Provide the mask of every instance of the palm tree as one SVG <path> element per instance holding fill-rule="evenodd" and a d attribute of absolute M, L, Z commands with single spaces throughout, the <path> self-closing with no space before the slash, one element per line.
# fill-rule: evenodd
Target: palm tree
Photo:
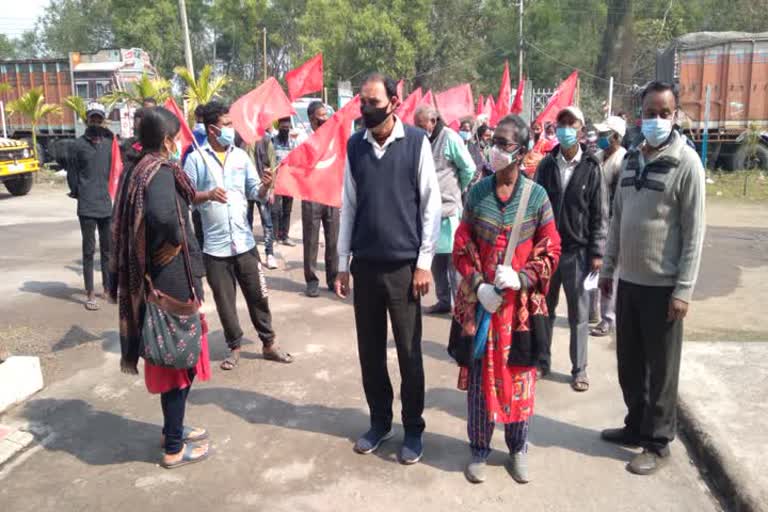
<path fill-rule="evenodd" d="M 8 103 L 7 108 L 8 112 L 12 115 L 19 114 L 27 118 L 31 121 L 32 129 L 32 145 L 35 157 L 39 161 L 37 142 L 37 128 L 40 122 L 49 115 L 62 113 L 62 109 L 60 105 L 45 103 L 45 98 L 41 87 L 31 89 L 17 99 Z"/>
<path fill-rule="evenodd" d="M 184 96 L 187 103 L 186 107 L 190 113 L 189 118 L 190 125 L 194 125 L 194 110 L 199 105 L 205 104 L 211 101 L 220 94 L 222 90 L 231 80 L 228 76 L 222 75 L 211 78 L 212 68 L 210 65 L 205 65 L 202 69 L 197 80 L 191 72 L 185 67 L 175 67 L 174 72 L 186 83 L 187 87 Z"/>
<path fill-rule="evenodd" d="M 129 85 L 126 90 L 115 90 L 101 98 L 108 110 L 115 104 L 120 102 L 133 103 L 137 105 L 142 105 L 143 101 L 148 98 L 154 98 L 158 104 L 162 104 L 170 95 L 171 85 L 169 81 L 161 78 L 150 78 L 145 72 L 139 80 Z"/>
<path fill-rule="evenodd" d="M 87 106 L 84 98 L 77 96 L 70 96 L 64 99 L 63 104 L 73 112 L 78 119 L 84 123 L 88 122 L 86 114 L 87 110 Z"/>

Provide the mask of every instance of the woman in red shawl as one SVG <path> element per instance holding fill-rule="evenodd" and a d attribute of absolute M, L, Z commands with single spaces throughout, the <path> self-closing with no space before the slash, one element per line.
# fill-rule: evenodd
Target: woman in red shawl
<path fill-rule="evenodd" d="M 146 306 L 146 275 L 151 278 L 154 288 L 181 303 L 203 298 L 202 275 L 202 256 L 190 226 L 188 211 L 195 193 L 192 183 L 179 166 L 180 122 L 170 111 L 160 108 L 145 109 L 140 132 L 141 159 L 122 179 L 113 213 L 112 230 L 113 248 L 110 269 L 114 277 L 110 282 L 110 298 L 119 302 L 120 337 L 122 353 L 121 369 L 124 373 L 137 374 L 141 343 L 141 333 Z M 170 468 L 204 460 L 208 454 L 208 432 L 204 429 L 183 426 L 188 393 L 194 379 L 209 380 L 210 370 L 206 321 L 201 315 L 202 333 L 200 354 L 195 368 L 177 369 L 144 364 L 145 383 L 149 393 L 160 394 L 164 420 L 162 439 L 164 452 L 161 465 Z M 189 273 L 181 245 L 186 237 L 190 267 Z M 182 207 L 181 223 L 176 204 Z"/>
<path fill-rule="evenodd" d="M 468 391 L 468 432 L 472 457 L 464 474 L 473 484 L 484 481 L 492 434 L 497 421 L 505 423 L 505 437 L 510 453 L 508 468 L 513 478 L 520 483 L 528 482 L 527 459 L 527 438 L 529 419 L 533 414 L 537 354 L 535 350 L 536 329 L 546 329 L 546 292 L 560 255 L 560 241 L 546 191 L 520 173 L 529 140 L 529 129 L 520 117 L 508 116 L 501 120 L 494 134 L 491 161 L 495 174 L 482 180 L 470 191 L 463 218 L 455 237 L 453 257 L 455 266 L 463 278 L 454 317 L 463 326 L 464 334 L 474 336 L 483 324 L 477 320 L 483 315 L 490 315 L 486 341 L 470 360 Z M 527 200 L 511 265 L 503 265 L 506 249 L 516 221 L 518 206 L 525 196 Z M 475 344 L 484 336 L 477 336 Z"/>

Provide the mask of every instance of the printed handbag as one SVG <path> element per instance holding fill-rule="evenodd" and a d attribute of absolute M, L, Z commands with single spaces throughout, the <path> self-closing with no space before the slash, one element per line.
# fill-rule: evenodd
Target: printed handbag
<path fill-rule="evenodd" d="M 182 250 L 187 277 L 193 299 L 187 302 L 180 301 L 163 293 L 155 288 L 148 273 L 145 276 L 147 287 L 146 305 L 141 338 L 142 343 L 141 354 L 146 361 L 157 366 L 179 369 L 187 369 L 195 367 L 198 361 L 201 349 L 202 327 L 199 306 L 194 287 L 184 221 L 178 199 L 176 201 L 178 219 L 180 224 L 182 236 Z"/>

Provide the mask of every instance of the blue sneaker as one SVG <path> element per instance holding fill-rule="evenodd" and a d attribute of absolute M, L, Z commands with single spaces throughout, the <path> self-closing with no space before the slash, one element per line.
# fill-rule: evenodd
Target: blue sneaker
<path fill-rule="evenodd" d="M 354 451 L 360 454 L 369 454 L 377 450 L 381 444 L 393 436 L 391 429 L 387 430 L 383 430 L 380 428 L 372 428 L 358 439 L 354 446 Z"/>
<path fill-rule="evenodd" d="M 421 434 L 410 434 L 406 433 L 404 439 L 399 455 L 400 464 L 409 465 L 415 464 L 420 461 L 423 455 L 423 443 Z"/>

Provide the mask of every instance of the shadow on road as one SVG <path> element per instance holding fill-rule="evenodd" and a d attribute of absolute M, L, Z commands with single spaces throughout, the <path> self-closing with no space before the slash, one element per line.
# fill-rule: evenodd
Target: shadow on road
<path fill-rule="evenodd" d="M 535 415 L 532 421 L 529 436 L 529 440 L 532 445 L 539 447 L 558 447 L 592 457 L 615 459 L 622 461 L 629 461 L 636 453 L 624 448 L 601 441 L 599 431 L 568 423 L 552 418 L 540 415 Z M 467 416 L 466 393 L 455 389 L 443 388 L 433 388 L 427 390 L 425 401 L 428 407 L 440 410 L 464 420 Z M 502 429 L 499 424 L 497 430 Z"/>
<path fill-rule="evenodd" d="M 77 295 L 84 295 L 83 290 L 71 287 L 62 282 L 54 282 L 26 281 L 19 289 L 19 291 L 37 294 L 56 299 L 83 305 L 83 301 L 74 297 Z"/>
<path fill-rule="evenodd" d="M 261 424 L 327 435 L 348 440 L 352 450 L 352 443 L 369 427 L 369 417 L 358 408 L 336 408 L 318 404 L 294 404 L 253 391 L 224 388 L 193 389 L 189 396 L 189 400 L 192 404 L 218 406 L 252 424 Z M 427 431 L 424 435 L 424 442 L 429 451 L 421 463 L 449 472 L 459 472 L 463 470 L 467 448 L 466 441 Z M 376 452 L 376 456 L 394 462 L 399 443 L 395 441 L 389 443 Z"/>
<path fill-rule="evenodd" d="M 46 450 L 68 453 L 89 465 L 110 465 L 137 461 L 151 463 L 157 463 L 161 429 L 159 425 L 129 419 L 107 411 L 96 410 L 88 403 L 82 400 L 41 399 L 31 401 L 24 405 L 22 415 L 37 428 L 41 428 L 53 434 L 42 444 Z"/>
<path fill-rule="evenodd" d="M 72 325 L 65 335 L 51 347 L 51 352 L 56 352 L 76 347 L 91 342 L 102 340 L 102 348 L 105 352 L 116 353 L 120 353 L 119 334 L 117 330 L 110 330 L 104 331 L 100 334 L 96 334 L 80 327 L 79 325 Z"/>

